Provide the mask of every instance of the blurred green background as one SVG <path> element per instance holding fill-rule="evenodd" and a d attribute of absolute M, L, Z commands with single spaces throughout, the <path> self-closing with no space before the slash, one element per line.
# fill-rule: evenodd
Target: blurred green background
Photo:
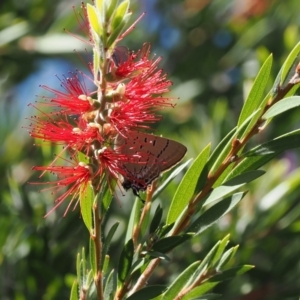
<path fill-rule="evenodd" d="M 80 58 L 91 60 L 90 46 L 63 32 L 64 27 L 78 36 L 81 32 L 72 10 L 72 4 L 79 10 L 80 1 L 49 0 L 19 1 L 0 1 L 0 135 L 1 139 L 0 150 L 0 300 L 45 299 L 68 299 L 75 272 L 75 261 L 77 252 L 87 245 L 88 234 L 80 217 L 78 209 L 63 218 L 64 207 L 43 218 L 53 205 L 54 198 L 50 193 L 40 192 L 42 186 L 31 185 L 26 182 L 37 181 L 37 175 L 31 171 L 31 166 L 47 164 L 52 160 L 55 150 L 45 147 L 36 146 L 26 131 L 29 121 L 25 119 L 36 113 L 27 104 L 35 102 L 44 92 L 39 83 L 59 90 L 59 80 L 55 77 L 78 69 L 86 71 L 87 67 Z M 157 127 L 156 132 L 179 141 L 188 147 L 187 159 L 196 156 L 210 141 L 214 147 L 227 132 L 235 126 L 243 102 L 260 67 L 270 52 L 274 53 L 273 80 L 289 52 L 299 40 L 300 10 L 299 0 L 213 0 L 175 0 L 134 0 L 132 4 L 133 20 L 145 10 L 146 15 L 136 28 L 121 44 L 137 51 L 146 40 L 152 44 L 153 53 L 164 56 L 162 66 L 174 83 L 171 96 L 180 98 L 175 109 L 163 111 L 164 119 Z M 194 260 L 203 258 L 213 244 L 230 232 L 232 245 L 241 244 L 234 265 L 255 264 L 255 269 L 232 281 L 221 284 L 214 291 L 224 295 L 222 299 L 271 299 L 298 300 L 300 293 L 300 189 L 299 149 L 284 154 L 264 168 L 268 172 L 249 186 L 250 192 L 237 208 L 189 244 L 185 244 L 171 254 L 171 262 L 162 263 L 153 279 L 155 283 L 167 283 Z M 276 118 L 264 132 L 251 141 L 252 146 L 300 127 L 299 110 L 293 110 Z M 119 195 L 110 212 L 110 219 L 125 224 L 133 202 L 133 197 Z M 161 204 L 166 208 L 176 187 L 175 181 L 160 198 Z M 115 265 L 120 250 L 116 241 L 111 248 L 112 261 Z M 118 236 L 121 242 L 125 226 L 121 226 Z"/>

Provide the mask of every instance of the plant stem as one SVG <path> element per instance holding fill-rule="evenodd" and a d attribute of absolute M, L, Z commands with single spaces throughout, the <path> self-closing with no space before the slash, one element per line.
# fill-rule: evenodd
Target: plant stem
<path fill-rule="evenodd" d="M 138 225 L 134 227 L 132 237 L 135 248 L 136 250 L 138 246 L 138 238 L 145 218 L 150 210 L 152 202 L 151 202 L 153 194 L 155 190 L 155 188 L 152 188 L 147 190 L 145 203 L 143 207 L 142 211 Z"/>
<path fill-rule="evenodd" d="M 104 300 L 103 296 L 102 271 L 100 268 L 101 256 L 102 251 L 101 230 L 101 222 L 100 213 L 98 205 L 98 201 L 96 201 L 93 206 L 94 227 L 94 231 L 91 237 L 94 243 L 95 247 L 96 270 L 96 273 L 94 277 L 94 282 L 96 287 L 97 293 L 97 299 L 100 300 Z"/>

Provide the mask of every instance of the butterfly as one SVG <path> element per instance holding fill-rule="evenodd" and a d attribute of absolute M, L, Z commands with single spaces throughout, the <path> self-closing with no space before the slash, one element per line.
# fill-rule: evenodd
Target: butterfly
<path fill-rule="evenodd" d="M 130 157 L 130 162 L 122 162 L 122 169 L 126 172 L 124 172 L 122 185 L 125 190 L 132 189 L 133 193 L 138 196 L 140 191 L 144 191 L 160 174 L 171 168 L 181 161 L 187 150 L 185 146 L 176 141 L 150 134 L 140 132 L 138 133 L 132 134 L 127 138 L 119 136 L 118 143 L 122 153 Z"/>

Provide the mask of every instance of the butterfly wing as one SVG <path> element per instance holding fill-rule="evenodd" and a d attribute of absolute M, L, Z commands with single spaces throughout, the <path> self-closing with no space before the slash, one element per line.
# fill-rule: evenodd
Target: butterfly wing
<path fill-rule="evenodd" d="M 122 167 L 128 175 L 124 176 L 123 187 L 126 189 L 132 188 L 136 195 L 141 190 L 145 190 L 149 184 L 150 184 L 162 173 L 177 164 L 184 156 L 186 152 L 186 147 L 176 141 L 145 133 L 138 133 L 127 138 L 121 138 L 121 144 L 120 148 L 122 153 L 131 157 L 130 162 L 124 162 Z"/>

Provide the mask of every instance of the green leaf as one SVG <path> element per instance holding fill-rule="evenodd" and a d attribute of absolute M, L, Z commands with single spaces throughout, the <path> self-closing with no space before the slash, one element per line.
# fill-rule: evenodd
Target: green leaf
<path fill-rule="evenodd" d="M 190 159 L 184 163 L 181 164 L 177 166 L 176 167 L 169 176 L 165 179 L 163 181 L 155 191 L 152 198 L 154 201 L 158 196 L 165 188 L 173 179 L 174 178 L 188 165 L 189 165 L 192 160 L 193 159 Z"/>
<path fill-rule="evenodd" d="M 70 300 L 79 300 L 78 293 L 78 285 L 77 280 L 74 280 L 73 284 L 71 289 Z"/>
<path fill-rule="evenodd" d="M 197 234 L 199 234 L 215 223 L 218 219 L 227 213 L 244 197 L 245 193 L 237 193 L 223 200 L 216 204 L 206 211 L 192 223 L 189 227 L 186 232 L 191 232 Z"/>
<path fill-rule="evenodd" d="M 131 12 L 130 12 L 126 14 L 121 21 L 118 27 L 115 28 L 112 32 L 107 41 L 107 48 L 111 48 L 110 47 L 114 48 L 115 42 L 116 44 L 117 39 L 128 22 L 131 16 Z"/>
<path fill-rule="evenodd" d="M 187 293 L 188 297 L 183 297 L 182 300 L 210 300 L 221 299 L 222 295 L 220 294 L 214 294 L 216 293 L 210 294 L 206 294 L 200 297 L 195 298 L 191 298 L 192 293 Z M 193 291 L 196 289 L 191 290 Z"/>
<path fill-rule="evenodd" d="M 76 269 L 77 283 L 80 287 L 81 285 L 81 276 L 82 278 L 81 271 L 81 257 L 80 253 L 78 253 L 76 259 Z"/>
<path fill-rule="evenodd" d="M 300 52 L 300 41 L 293 49 L 288 56 L 284 63 L 282 67 L 281 78 L 280 82 L 280 86 L 282 86 L 286 80 L 290 72 L 292 67 Z"/>
<path fill-rule="evenodd" d="M 193 275 L 190 279 L 188 285 L 194 284 L 194 283 L 199 281 L 203 274 L 210 270 L 211 268 L 212 270 L 213 260 L 213 259 L 216 254 L 218 250 L 219 244 L 220 246 L 220 241 L 218 241 L 205 257 L 198 267 L 195 271 Z"/>
<path fill-rule="evenodd" d="M 150 234 L 154 233 L 159 226 L 162 217 L 163 211 L 160 205 L 158 205 L 155 212 L 152 220 L 150 225 L 149 232 Z"/>
<path fill-rule="evenodd" d="M 95 244 L 92 238 L 90 238 L 89 243 L 89 255 L 90 263 L 94 276 L 95 276 L 97 271 L 96 256 Z"/>
<path fill-rule="evenodd" d="M 220 282 L 231 279 L 236 276 L 239 275 L 240 275 L 254 268 L 254 266 L 250 265 L 242 265 L 244 266 L 240 266 L 225 270 L 214 276 L 210 279 L 209 278 L 209 282 Z"/>
<path fill-rule="evenodd" d="M 232 141 L 235 135 L 236 131 L 237 128 L 235 127 L 227 134 L 217 146 L 209 158 L 208 163 L 207 161 L 208 167 L 208 169 L 212 169 L 209 171 L 213 172 L 218 166 L 217 162 L 224 151 L 224 148 L 227 148 L 229 144 L 230 146 Z"/>
<path fill-rule="evenodd" d="M 151 285 L 153 286 L 148 286 L 138 291 L 127 298 L 125 299 L 130 300 L 142 300 L 140 299 L 146 300 L 150 300 L 159 295 L 164 291 L 166 287 L 162 285 Z"/>
<path fill-rule="evenodd" d="M 163 238 L 158 241 L 153 245 L 152 250 L 157 251 L 162 253 L 166 253 L 170 251 L 172 249 L 180 244 L 181 244 L 192 237 L 192 235 L 190 234 L 182 234 L 184 235 L 176 236 L 172 236 Z"/>
<path fill-rule="evenodd" d="M 172 229 L 174 225 L 174 223 L 171 224 L 165 225 L 164 225 L 161 229 L 158 234 L 160 238 L 161 237 L 162 237 L 168 234 Z"/>
<path fill-rule="evenodd" d="M 235 134 L 231 135 L 227 134 L 228 138 L 226 136 L 226 142 L 225 144 L 225 139 L 221 142 L 222 146 L 220 150 L 215 154 L 214 154 L 210 157 L 208 161 L 208 165 L 211 166 L 210 173 L 210 174 L 214 174 L 218 168 L 227 156 L 229 153 L 232 147 L 232 143 L 240 133 L 244 131 L 253 118 L 254 117 L 259 113 L 260 109 L 251 114 L 243 123 L 239 128 L 235 128 L 234 131 Z M 222 177 L 217 183 L 218 185 L 219 181 L 223 181 Z M 220 148 L 219 146 L 220 144 L 216 147 L 219 149 Z"/>
<path fill-rule="evenodd" d="M 104 292 L 104 299 L 107 300 L 113 300 L 114 298 L 115 292 L 117 288 L 116 277 L 116 273 L 114 269 L 113 269 L 108 276 L 105 283 Z"/>
<path fill-rule="evenodd" d="M 139 222 L 141 214 L 141 210 L 143 205 L 142 200 L 137 197 L 136 196 L 135 201 L 133 207 L 132 207 L 128 225 L 127 228 L 125 239 L 125 243 L 131 239 L 132 238 L 133 230 L 133 229 Z"/>
<path fill-rule="evenodd" d="M 223 253 L 225 248 L 229 242 L 229 238 L 230 236 L 229 234 L 222 239 L 224 240 L 221 240 L 216 252 L 213 258 L 212 259 L 212 265 L 215 266 L 220 259 Z"/>
<path fill-rule="evenodd" d="M 175 299 L 190 279 L 194 274 L 200 263 L 199 261 L 196 261 L 183 271 L 173 282 L 164 293 L 162 299 L 163 300 L 171 300 Z"/>
<path fill-rule="evenodd" d="M 104 178 L 102 181 L 101 196 L 100 195 L 101 203 L 101 214 L 102 218 L 104 217 L 108 210 L 110 206 L 111 202 L 113 198 L 112 191 L 114 190 L 116 183 L 116 181 L 111 179 L 108 187 L 108 182 L 104 176 Z"/>
<path fill-rule="evenodd" d="M 104 9 L 104 5 L 106 1 L 102 0 L 96 0 L 95 3 L 97 11 L 98 11 L 99 15 L 103 14 Z"/>
<path fill-rule="evenodd" d="M 116 10 L 111 23 L 111 32 L 112 32 L 118 28 L 121 23 L 122 23 L 126 13 L 128 12 L 129 5 L 129 1 L 128 0 L 124 0 L 126 1 L 121 2 L 117 9 Z"/>
<path fill-rule="evenodd" d="M 232 171 L 226 178 L 226 180 L 228 180 L 240 174 L 241 173 L 257 169 L 264 165 L 275 157 L 279 155 L 281 152 L 274 152 L 274 153 L 262 156 L 250 156 L 243 159 Z M 300 134 L 300 129 L 293 131 L 279 137 L 277 138 L 279 139 L 288 136 Z"/>
<path fill-rule="evenodd" d="M 187 171 L 180 183 L 176 191 L 169 210 L 166 222 L 168 225 L 176 221 L 182 211 L 188 204 L 195 192 L 195 189 L 197 185 L 198 179 L 207 161 L 209 155 L 210 149 L 210 144 L 203 149 L 203 150 L 198 156 Z"/>
<path fill-rule="evenodd" d="M 93 6 L 88 3 L 87 4 L 87 14 L 90 26 L 99 37 L 102 36 L 102 32 L 103 30 L 101 24 L 99 23 L 97 9 L 96 11 L 96 7 Z"/>
<path fill-rule="evenodd" d="M 265 171 L 261 170 L 254 170 L 252 171 L 248 171 L 240 174 L 231 179 L 224 182 L 223 185 L 226 186 L 232 186 L 239 185 L 243 184 L 248 183 L 260 177 L 265 174 Z"/>
<path fill-rule="evenodd" d="M 235 177 L 230 179 L 225 182 L 220 186 L 214 189 L 205 200 L 204 205 L 207 205 L 226 196 L 227 196 L 235 191 L 247 183 L 248 183 L 258 178 L 264 174 L 265 174 L 265 171 L 261 170 L 256 170 L 252 171 L 248 171 L 244 173 L 240 174 Z"/>
<path fill-rule="evenodd" d="M 266 61 L 265 61 L 256 78 L 254 82 L 251 90 L 246 100 L 241 112 L 238 122 L 238 129 L 250 115 L 259 108 L 261 103 L 261 99 L 269 79 L 272 63 L 273 57 L 272 59 L 272 54 L 270 54 Z"/>
<path fill-rule="evenodd" d="M 259 156 L 247 157 L 240 162 L 228 175 L 226 178 L 226 180 L 228 180 L 235 177 L 236 175 L 241 173 L 246 172 L 257 169 L 264 165 L 279 154 L 280 153 L 276 153 L 272 154 L 263 156 Z"/>
<path fill-rule="evenodd" d="M 182 298 L 182 300 L 186 300 L 195 299 L 195 297 L 199 297 L 199 296 L 203 295 L 207 292 L 211 290 L 217 285 L 218 285 L 218 282 L 204 282 L 203 284 L 202 282 L 200 286 L 198 286 L 188 293 Z M 204 297 L 203 299 L 205 299 Z"/>
<path fill-rule="evenodd" d="M 200 298 L 196 298 L 199 299 L 216 299 L 214 298 L 204 298 L 211 294 L 204 295 L 202 294 L 204 294 L 212 289 L 221 282 L 228 280 L 238 275 L 240 275 L 246 272 L 254 267 L 255 266 L 245 265 L 226 270 L 214 276 L 207 281 L 203 283 L 199 286 L 194 289 L 182 298 L 184 300 L 196 299 L 194 297 L 204 296 Z"/>
<path fill-rule="evenodd" d="M 92 270 L 89 270 L 87 275 L 86 277 L 85 288 L 87 288 L 89 290 L 93 281 L 94 281 L 94 277 L 93 272 Z"/>
<path fill-rule="evenodd" d="M 264 120 L 271 118 L 280 114 L 286 111 L 299 106 L 300 104 L 300 96 L 292 96 L 283 99 L 276 103 L 272 106 L 270 108 L 262 117 Z"/>
<path fill-rule="evenodd" d="M 223 267 L 224 266 L 233 258 L 236 253 L 236 252 L 239 247 L 239 245 L 235 245 L 237 246 L 231 248 L 225 252 L 216 268 L 218 270 L 222 269 Z"/>
<path fill-rule="evenodd" d="M 106 274 L 109 266 L 110 261 L 110 257 L 109 255 L 105 255 L 104 259 L 103 260 L 103 265 L 102 270 L 103 274 Z"/>
<path fill-rule="evenodd" d="M 83 246 L 81 256 L 81 266 L 83 278 L 84 283 L 86 279 L 86 270 L 87 272 L 86 265 L 86 258 L 85 253 L 85 249 Z"/>
<path fill-rule="evenodd" d="M 138 270 L 143 268 L 143 267 L 147 266 L 148 262 L 149 262 L 148 258 L 142 257 L 144 258 L 139 258 L 133 263 L 131 267 L 131 272 L 130 270 L 131 274 L 132 274 Z M 144 252 L 140 253 L 144 256 Z"/>
<path fill-rule="evenodd" d="M 116 8 L 118 3 L 118 0 L 110 0 L 108 4 L 108 1 L 105 1 L 106 11 L 105 18 L 106 16 L 106 21 L 110 21 L 109 20 L 115 11 Z"/>
<path fill-rule="evenodd" d="M 268 155 L 277 153 L 277 155 L 283 152 L 283 151 L 291 149 L 300 147 L 300 134 L 292 134 L 294 135 L 282 136 L 284 137 L 279 137 L 275 139 L 258 146 L 243 154 L 243 157 Z"/>
<path fill-rule="evenodd" d="M 80 200 L 80 204 L 81 214 L 84 222 L 90 233 L 93 228 L 92 212 L 92 208 L 94 196 L 94 195 L 92 186 L 89 184 L 85 186 L 82 185 L 80 188 L 80 196 L 79 194 Z"/>
<path fill-rule="evenodd" d="M 152 258 L 159 258 L 163 260 L 171 261 L 171 260 L 166 254 L 156 251 L 154 251 L 150 250 L 152 251 L 147 251 L 145 254 Z"/>
<path fill-rule="evenodd" d="M 102 269 L 104 261 L 105 256 L 108 252 L 109 247 L 112 239 L 119 225 L 119 222 L 116 222 L 110 229 L 104 241 L 103 246 L 102 255 L 102 259 L 100 265 L 100 269 Z"/>
<path fill-rule="evenodd" d="M 132 263 L 134 252 L 134 247 L 132 239 L 130 239 L 124 247 L 120 257 L 118 269 L 118 279 L 120 283 L 120 284 L 124 282 L 128 275 L 130 271 Z"/>

